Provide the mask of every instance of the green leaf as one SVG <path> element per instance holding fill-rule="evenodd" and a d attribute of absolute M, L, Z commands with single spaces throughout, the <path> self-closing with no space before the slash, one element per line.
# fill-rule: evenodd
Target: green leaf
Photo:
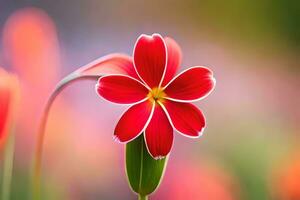
<path fill-rule="evenodd" d="M 142 133 L 139 137 L 130 142 L 126 144 L 126 169 L 128 180 L 132 190 L 137 193 L 145 196 L 150 194 L 155 191 L 159 184 L 163 176 L 164 170 L 167 163 L 167 158 L 159 159 L 157 160 L 152 158 L 147 149 L 144 139 L 144 135 Z"/>

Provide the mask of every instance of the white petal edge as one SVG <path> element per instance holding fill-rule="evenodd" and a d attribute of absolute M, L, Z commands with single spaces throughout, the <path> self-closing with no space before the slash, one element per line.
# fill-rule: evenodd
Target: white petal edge
<path fill-rule="evenodd" d="M 148 96 L 147 98 L 147 94 L 145 98 L 137 102 L 133 103 L 118 103 L 110 101 L 103 97 L 98 93 L 99 82 L 102 78 L 110 76 L 118 76 L 125 77 L 129 78 L 138 82 L 148 89 L 150 91 L 152 90 L 146 85 L 137 79 L 134 78 L 128 75 L 112 74 L 108 74 L 110 75 L 105 75 L 100 77 L 97 82 L 95 86 L 95 90 L 97 95 L 102 99 L 104 99 L 104 101 L 117 105 L 135 105 L 143 102 L 148 99 L 150 98 Z"/>
<path fill-rule="evenodd" d="M 129 140 L 122 142 L 120 141 L 116 135 L 113 135 L 113 139 L 118 142 L 122 144 L 125 144 L 132 141 L 142 134 L 144 132 L 151 120 L 154 112 L 155 104 L 156 103 L 153 103 L 150 115 L 142 130 L 133 138 Z M 127 110 L 131 108 L 129 106 L 129 108 L 123 112 L 121 116 L 117 122 L 118 123 L 123 115 L 125 114 Z M 139 102 L 142 103 L 144 102 Z M 146 99 L 145 101 L 147 101 Z M 134 105 L 136 105 L 135 103 Z M 116 128 L 116 125 L 115 126 Z"/>
<path fill-rule="evenodd" d="M 167 85 L 163 87 L 163 89 L 164 91 L 167 87 L 169 85 L 178 77 L 182 74 L 189 70 L 196 68 L 204 68 L 210 71 L 211 73 L 210 77 L 213 82 L 213 86 L 211 90 L 208 93 L 201 97 L 197 99 L 191 100 L 181 100 L 168 97 L 163 97 L 166 99 L 171 100 L 177 102 L 186 103 L 190 103 L 195 102 L 201 100 L 205 98 L 212 93 L 215 88 L 216 84 L 216 80 L 213 76 L 213 72 L 207 67 L 203 66 L 195 66 L 184 70 L 175 76 Z"/>
<path fill-rule="evenodd" d="M 160 102 L 159 103 L 161 107 L 162 107 L 166 114 L 172 127 L 172 128 L 185 137 L 192 138 L 198 138 L 202 136 L 206 126 L 202 127 L 202 129 L 198 132 L 198 136 L 191 136 L 184 133 L 178 130 L 174 125 L 168 112 L 164 105 Z M 202 112 L 205 122 L 206 120 L 206 119 L 203 113 Z"/>
<path fill-rule="evenodd" d="M 164 44 L 165 49 L 166 53 L 166 59 L 165 64 L 164 71 L 159 84 L 158 87 L 160 87 L 162 83 L 165 76 L 167 65 L 168 55 L 167 48 L 164 38 L 158 33 L 154 33 L 151 35 L 141 34 L 136 41 L 133 49 L 133 62 L 134 68 L 136 72 L 136 73 L 138 76 L 149 89 L 150 87 L 148 85 L 143 79 L 138 72 L 136 68 L 134 57 L 136 47 L 138 42 L 142 37 L 153 38 L 153 36 L 157 36 L 161 38 Z"/>
<path fill-rule="evenodd" d="M 170 121 L 169 116 L 165 113 L 167 117 L 170 124 L 171 124 L 173 131 L 172 129 L 173 138 L 171 148 L 168 154 L 164 156 L 156 156 L 156 157 L 152 155 L 148 147 L 147 142 L 146 136 L 146 132 L 145 130 L 144 138 L 147 150 L 148 150 L 148 152 L 151 156 L 153 158 L 156 160 L 160 160 L 166 157 L 171 153 L 174 143 L 174 130 L 176 130 Z M 161 104 L 157 105 L 160 106 L 161 106 Z M 154 104 L 155 106 L 155 103 Z"/>

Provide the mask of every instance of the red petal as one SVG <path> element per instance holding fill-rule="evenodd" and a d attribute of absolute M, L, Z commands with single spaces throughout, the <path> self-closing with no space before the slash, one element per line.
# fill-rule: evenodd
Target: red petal
<path fill-rule="evenodd" d="M 201 136 L 202 131 L 205 126 L 205 118 L 201 111 L 195 106 L 193 104 L 176 102 L 168 100 L 165 100 L 164 104 L 163 105 L 166 109 L 166 111 L 168 114 L 175 129 L 179 132 L 187 136 L 193 137 L 197 137 Z"/>
<path fill-rule="evenodd" d="M 153 112 L 153 106 L 151 102 L 147 100 L 143 102 L 135 105 L 134 105 L 127 110 L 122 116 L 119 121 L 115 129 L 115 133 L 114 134 L 117 139 L 121 142 L 127 142 L 134 139 L 135 138 L 143 132 L 146 126 L 150 119 Z"/>
<path fill-rule="evenodd" d="M 100 75 L 111 74 L 119 74 L 128 75 L 135 78 L 139 79 L 133 64 L 133 61 L 131 57 L 123 54 L 110 54 L 108 55 L 100 58 L 78 69 L 75 73 L 86 76 L 95 76 L 99 77 Z"/>
<path fill-rule="evenodd" d="M 162 79 L 166 66 L 166 46 L 162 37 L 158 34 L 154 34 L 151 36 L 145 35 L 141 35 L 138 39 L 135 46 L 134 51 L 134 63 L 137 71 L 142 80 L 151 88 L 158 87 Z"/>
<path fill-rule="evenodd" d="M 212 91 L 215 85 L 215 78 L 214 80 L 212 71 L 205 67 L 194 67 L 188 69 L 177 76 L 166 86 L 165 91 L 168 97 L 167 98 L 177 101 L 188 102 L 198 100 L 205 97 L 206 96 Z"/>
<path fill-rule="evenodd" d="M 143 100 L 147 98 L 148 90 L 141 82 L 128 76 L 122 75 L 110 75 L 99 78 L 97 86 L 96 85 L 98 94 L 109 101 L 116 103 L 127 104 L 136 103 Z"/>
<path fill-rule="evenodd" d="M 19 83 L 17 78 L 13 75 L 4 71 L 0 66 L 0 149 L 3 147 L 8 135 L 8 131 L 14 118 L 14 114 L 16 113 L 18 107 L 19 97 Z"/>
<path fill-rule="evenodd" d="M 162 85 L 163 86 L 165 86 L 175 75 L 179 67 L 181 62 L 182 56 L 181 48 L 179 46 L 176 42 L 176 41 L 171 38 L 167 37 L 165 38 L 164 38 L 167 48 L 167 66 L 166 71 Z"/>
<path fill-rule="evenodd" d="M 149 124 L 146 129 L 145 134 L 145 138 L 149 153 L 155 158 L 160 158 L 166 156 L 170 152 L 173 142 L 173 129 L 164 111 L 160 105 L 156 105 L 154 111 L 152 118 Z"/>
<path fill-rule="evenodd" d="M 6 125 L 8 118 L 9 111 L 10 97 L 10 93 L 8 84 L 7 79 L 6 77 L 2 77 L 0 76 L 0 114 L 0 140 L 2 139 L 5 134 Z M 1 70 L 0 73 L 2 73 Z"/>

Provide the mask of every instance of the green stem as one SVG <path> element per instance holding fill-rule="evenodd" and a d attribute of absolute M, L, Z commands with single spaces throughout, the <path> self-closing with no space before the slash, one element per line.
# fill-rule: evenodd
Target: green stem
<path fill-rule="evenodd" d="M 35 153 L 33 170 L 32 195 L 34 200 L 38 200 L 41 198 L 40 189 L 41 191 L 40 183 L 42 159 L 44 141 L 46 132 L 45 132 L 49 114 L 51 108 L 56 98 L 61 92 L 62 90 L 72 83 L 82 79 L 89 80 L 97 80 L 98 77 L 92 76 L 80 76 L 77 74 L 70 74 L 70 75 L 66 77 L 57 85 L 55 89 L 51 94 L 47 102 L 41 119 L 39 128 L 38 132 L 38 136 L 37 140 Z"/>
<path fill-rule="evenodd" d="M 147 195 L 145 196 L 139 194 L 138 199 L 139 200 L 148 200 L 148 196 Z"/>
<path fill-rule="evenodd" d="M 11 132 L 8 137 L 9 137 L 5 147 L 4 162 L 3 171 L 2 190 L 2 200 L 9 200 L 10 196 L 11 185 L 12 179 L 13 168 L 14 156 L 14 149 L 15 137 L 13 132 Z"/>

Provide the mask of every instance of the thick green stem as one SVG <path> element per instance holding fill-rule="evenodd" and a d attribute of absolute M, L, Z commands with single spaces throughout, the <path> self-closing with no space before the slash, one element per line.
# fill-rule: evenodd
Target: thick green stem
<path fill-rule="evenodd" d="M 12 179 L 13 168 L 14 156 L 14 149 L 15 137 L 13 132 L 11 132 L 8 137 L 8 140 L 5 147 L 4 158 L 3 173 L 2 188 L 2 192 L 1 197 L 2 195 L 2 200 L 9 200 L 10 198 L 11 187 Z"/>
<path fill-rule="evenodd" d="M 57 85 L 55 89 L 50 96 L 47 102 L 41 119 L 39 128 L 38 133 L 34 160 L 33 173 L 33 178 L 32 195 L 34 200 L 38 200 L 41 198 L 40 191 L 41 190 L 40 185 L 41 167 L 42 161 L 43 147 L 47 122 L 50 110 L 54 101 L 61 91 L 69 85 L 74 82 L 82 79 L 95 80 L 100 77 L 92 76 L 80 76 L 77 74 L 70 74 L 70 75 L 66 77 Z"/>
<path fill-rule="evenodd" d="M 138 200 L 148 200 L 148 196 L 139 195 Z"/>

